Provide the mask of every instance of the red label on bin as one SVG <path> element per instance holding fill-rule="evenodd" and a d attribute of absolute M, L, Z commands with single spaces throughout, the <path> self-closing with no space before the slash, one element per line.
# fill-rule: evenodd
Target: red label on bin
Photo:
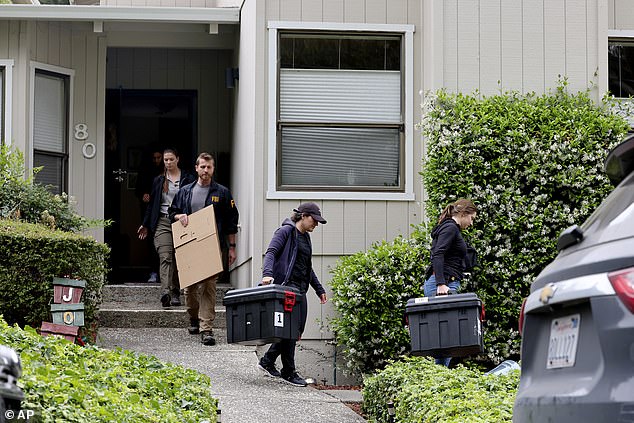
<path fill-rule="evenodd" d="M 289 291 L 285 291 L 284 294 L 285 294 L 284 303 L 284 311 L 291 312 L 292 312 L 294 306 L 296 301 L 296 294 L 293 292 Z"/>

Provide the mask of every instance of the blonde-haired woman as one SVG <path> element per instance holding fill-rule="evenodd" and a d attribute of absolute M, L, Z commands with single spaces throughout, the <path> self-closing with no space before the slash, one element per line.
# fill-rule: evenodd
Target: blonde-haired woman
<path fill-rule="evenodd" d="M 461 231 L 472 225 L 477 214 L 477 208 L 471 200 L 461 199 L 448 205 L 441 214 L 437 224 L 432 231 L 431 260 L 433 273 L 424 283 L 424 295 L 428 297 L 439 295 L 447 295 L 449 291 L 456 292 L 460 289 L 460 284 L 468 264 L 468 246 L 462 235 Z M 451 358 L 437 357 L 436 363 L 448 366 Z"/>

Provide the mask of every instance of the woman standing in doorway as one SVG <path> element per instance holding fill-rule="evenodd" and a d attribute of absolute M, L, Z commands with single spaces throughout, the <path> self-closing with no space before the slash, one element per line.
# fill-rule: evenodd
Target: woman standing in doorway
<path fill-rule="evenodd" d="M 154 178 L 148 206 L 142 224 L 137 231 L 139 239 L 144 240 L 150 233 L 154 233 L 154 245 L 159 257 L 159 269 L 161 285 L 161 295 L 160 300 L 163 307 L 180 305 L 180 288 L 177 275 L 171 228 L 171 222 L 168 215 L 168 209 L 174 197 L 180 188 L 197 180 L 192 173 L 181 170 L 178 165 L 180 157 L 175 149 L 165 149 L 163 153 L 164 173 Z"/>
<path fill-rule="evenodd" d="M 478 210 L 471 200 L 460 199 L 445 208 L 441 214 L 437 224 L 432 231 L 431 260 L 433 273 L 424 283 L 424 295 L 429 298 L 438 295 L 446 295 L 451 292 L 457 292 L 460 288 L 460 284 L 470 260 L 467 253 L 467 244 L 460 232 L 472 225 Z M 436 357 L 436 363 L 444 365 L 448 367 L 451 359 L 450 357 Z"/>

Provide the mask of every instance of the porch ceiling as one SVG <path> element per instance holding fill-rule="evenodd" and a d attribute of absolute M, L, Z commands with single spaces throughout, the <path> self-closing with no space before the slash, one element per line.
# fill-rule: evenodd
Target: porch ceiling
<path fill-rule="evenodd" d="M 239 23 L 241 1 L 232 0 L 218 1 L 219 5 L 227 7 L 205 8 L 144 7 L 81 6 L 77 5 L 67 6 L 45 5 L 36 6 L 30 5 L 0 5 L 0 19 L 21 20 L 77 21 L 126 22 L 200 23 L 216 23 L 235 24 Z"/>

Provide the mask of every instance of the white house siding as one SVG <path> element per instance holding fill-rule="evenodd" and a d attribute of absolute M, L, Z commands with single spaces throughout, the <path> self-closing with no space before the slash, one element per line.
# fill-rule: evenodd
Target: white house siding
<path fill-rule="evenodd" d="M 78 212 L 84 215 L 99 218 L 103 217 L 103 190 L 98 187 L 103 187 L 103 139 L 104 133 L 103 120 L 97 117 L 103 115 L 103 83 L 105 63 L 99 58 L 105 47 L 102 39 L 92 32 L 92 26 L 87 23 L 79 23 L 32 21 L 0 21 L 0 57 L 15 60 L 13 76 L 13 105 L 12 140 L 14 145 L 24 151 L 28 163 L 30 163 L 31 149 L 29 127 L 32 112 L 29 98 L 31 66 L 32 62 L 74 70 L 71 104 L 71 116 L 69 148 L 69 194 L 76 198 Z M 84 141 L 77 141 L 72 138 L 72 127 L 79 123 L 87 124 L 89 137 Z M 97 146 L 96 156 L 91 159 L 85 159 L 82 154 L 82 147 L 85 142 L 91 142 Z"/>
<path fill-rule="evenodd" d="M 568 78 L 569 86 L 572 90 L 583 90 L 594 85 L 593 93 L 598 99 L 604 84 L 595 74 L 602 66 L 598 51 L 604 40 L 599 27 L 601 9 L 605 5 L 599 0 L 475 0 L 433 0 L 434 6 L 442 8 L 443 27 L 433 35 L 443 37 L 443 86 L 452 91 L 470 93 L 477 89 L 484 94 L 493 94 L 503 90 L 511 90 L 543 92 L 555 86 L 560 76 Z M 626 4 L 626 0 L 616 2 Z M 634 16 L 630 6 L 630 16 Z"/>
<path fill-rule="evenodd" d="M 608 0 L 608 6 L 609 10 L 608 15 L 608 21 L 609 29 L 620 30 L 634 30 L 634 4 L 629 0 Z"/>
<path fill-rule="evenodd" d="M 298 198 L 290 200 L 266 200 L 266 183 L 257 184 L 258 194 L 265 199 L 263 205 L 261 251 L 254 252 L 254 277 L 258 278 L 261 265 L 261 258 L 267 247 L 272 234 L 284 218 L 289 217 L 291 210 L 303 201 L 314 201 L 319 204 L 329 224 L 319 226 L 311 236 L 313 244 L 313 264 L 316 273 L 330 296 L 329 283 L 331 276 L 330 271 L 341 256 L 364 251 L 375 242 L 394 239 L 398 235 L 409 235 L 412 230 L 411 225 L 421 223 L 421 207 L 422 189 L 418 173 L 422 156 L 420 132 L 414 134 L 414 185 L 415 201 L 355 200 L 321 200 L 317 198 L 304 198 L 299 193 Z M 266 22 L 273 21 L 345 23 L 380 24 L 411 24 L 415 25 L 414 42 L 414 85 L 412 94 L 414 99 L 413 122 L 419 122 L 419 91 L 422 87 L 422 57 L 422 1 L 416 0 L 266 0 L 265 9 Z M 313 292 L 309 294 L 309 322 L 304 339 L 332 339 L 332 333 L 316 324 L 309 324 L 318 320 L 325 323 L 335 313 L 331 303 L 321 306 Z M 272 169 L 263 169 L 261 180 L 266 181 Z M 266 156 L 266 146 L 261 146 L 261 158 Z M 266 32 L 261 35 L 266 38 Z"/>

